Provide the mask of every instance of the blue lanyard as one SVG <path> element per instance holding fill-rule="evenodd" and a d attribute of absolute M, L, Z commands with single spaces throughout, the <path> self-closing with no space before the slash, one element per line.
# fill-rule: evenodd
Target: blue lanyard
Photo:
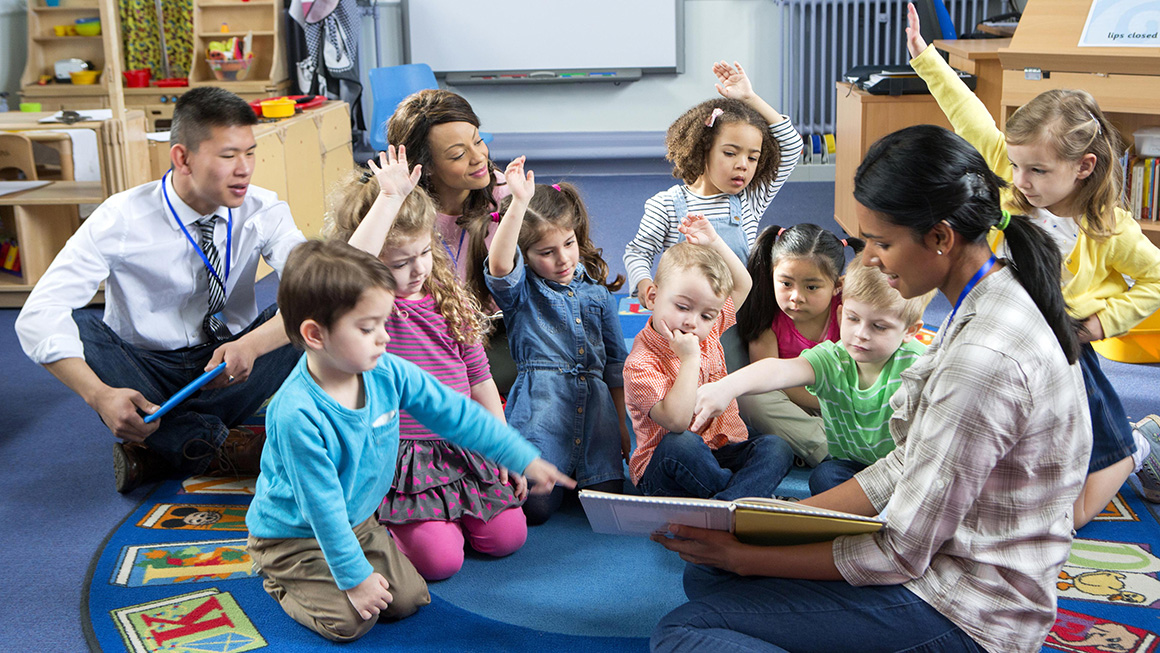
<path fill-rule="evenodd" d="M 461 252 L 462 247 L 466 231 L 465 230 L 461 230 L 459 241 L 456 253 L 452 253 L 450 247 L 444 242 L 445 249 L 453 262 L 453 267 L 457 267 L 458 263 L 458 256 Z"/>
<path fill-rule="evenodd" d="M 166 179 L 173 171 L 169 171 L 163 177 L 161 184 L 165 201 L 173 217 L 187 239 L 202 259 L 207 269 L 218 280 L 224 293 L 230 272 L 232 245 L 232 209 L 228 209 L 227 232 L 227 251 L 225 261 L 225 274 L 224 279 L 220 276 L 210 263 L 202 250 L 201 246 L 194 240 L 178 216 L 171 202 L 167 192 Z"/>
<path fill-rule="evenodd" d="M 966 296 L 975 286 L 990 270 L 996 262 L 996 259 L 992 254 L 989 258 L 972 277 L 960 293 L 950 314 L 947 320 L 948 325 L 952 322 L 957 311 Z"/>

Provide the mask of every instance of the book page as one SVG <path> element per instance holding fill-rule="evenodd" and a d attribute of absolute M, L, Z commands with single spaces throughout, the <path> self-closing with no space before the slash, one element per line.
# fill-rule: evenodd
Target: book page
<path fill-rule="evenodd" d="M 646 497 L 631 495 L 620 495 L 584 490 L 580 494 L 581 502 L 594 532 L 610 534 L 643 535 L 665 531 L 669 524 L 678 524 L 717 530 L 731 531 L 732 525 L 732 504 L 724 501 L 665 497 Z"/>
<path fill-rule="evenodd" d="M 885 523 L 880 517 L 869 517 L 833 510 L 805 505 L 776 499 L 754 498 L 745 497 L 734 502 L 738 509 L 746 509 L 765 512 L 774 512 L 841 519 L 881 525 Z"/>

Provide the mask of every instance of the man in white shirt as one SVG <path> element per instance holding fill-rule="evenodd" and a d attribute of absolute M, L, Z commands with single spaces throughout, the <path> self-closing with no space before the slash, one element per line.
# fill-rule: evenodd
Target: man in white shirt
<path fill-rule="evenodd" d="M 262 258 L 279 274 L 291 249 L 305 240 L 286 206 L 273 192 L 249 185 L 255 162 L 254 112 L 242 98 L 216 87 L 190 89 L 176 103 L 171 134 L 171 169 L 161 181 L 151 182 L 109 197 L 72 236 L 35 287 L 16 321 L 16 329 L 24 352 L 87 401 L 118 440 L 113 446 L 117 491 L 128 492 L 143 482 L 175 474 L 256 473 L 262 439 L 245 430 L 230 430 L 253 412 L 277 389 L 299 358 L 290 346 L 274 305 L 259 313 L 255 299 L 255 272 Z M 189 382 L 224 361 L 227 368 L 201 391 L 148 425 L 143 418 Z M 105 314 L 82 309 L 91 299 L 102 281 L 105 285 Z"/>

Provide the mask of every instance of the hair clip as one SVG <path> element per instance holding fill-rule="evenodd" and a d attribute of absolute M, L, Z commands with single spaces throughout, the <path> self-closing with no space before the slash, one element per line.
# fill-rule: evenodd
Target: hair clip
<path fill-rule="evenodd" d="M 1102 129 L 1099 120 L 1090 112 L 1088 112 L 1089 117 L 1091 120 L 1096 122 L 1097 130 L 1097 135 L 1102 134 Z"/>
<path fill-rule="evenodd" d="M 551 187 L 555 189 L 557 192 L 561 191 L 561 186 L 560 188 L 559 184 L 551 184 Z"/>
<path fill-rule="evenodd" d="M 364 171 L 359 179 L 359 183 L 364 184 L 368 183 L 373 177 L 372 173 L 368 171 Z"/>
<path fill-rule="evenodd" d="M 720 108 L 714 108 L 710 116 L 705 123 L 706 126 L 712 128 L 714 125 L 717 118 L 724 114 L 724 110 Z"/>
<path fill-rule="evenodd" d="M 498 211 L 490 213 L 490 215 L 492 222 L 499 222 L 500 220 L 500 213 Z"/>
<path fill-rule="evenodd" d="M 847 239 L 843 238 L 839 240 L 843 246 L 843 247 L 847 247 L 848 246 L 848 242 Z"/>

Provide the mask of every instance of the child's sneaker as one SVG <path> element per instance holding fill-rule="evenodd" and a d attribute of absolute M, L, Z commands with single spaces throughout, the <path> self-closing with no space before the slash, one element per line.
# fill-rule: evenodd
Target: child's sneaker
<path fill-rule="evenodd" d="M 1160 503 L 1160 416 L 1152 414 L 1134 424 L 1133 428 L 1143 435 L 1152 448 L 1137 474 L 1145 499 L 1153 503 Z"/>

